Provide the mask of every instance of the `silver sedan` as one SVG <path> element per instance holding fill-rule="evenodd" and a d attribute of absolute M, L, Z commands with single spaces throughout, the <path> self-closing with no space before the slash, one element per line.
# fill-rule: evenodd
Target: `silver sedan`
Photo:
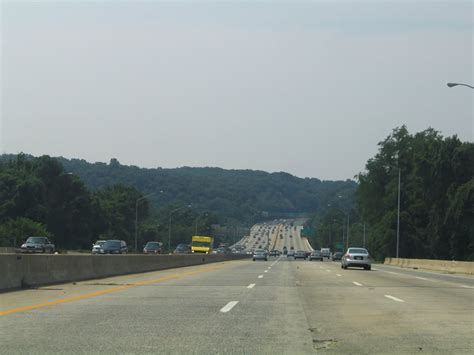
<path fill-rule="evenodd" d="M 341 268 L 346 269 L 349 267 L 362 267 L 366 270 L 371 270 L 371 260 L 368 251 L 364 248 L 359 248 L 353 247 L 348 249 L 346 253 L 343 256 L 341 260 Z"/>

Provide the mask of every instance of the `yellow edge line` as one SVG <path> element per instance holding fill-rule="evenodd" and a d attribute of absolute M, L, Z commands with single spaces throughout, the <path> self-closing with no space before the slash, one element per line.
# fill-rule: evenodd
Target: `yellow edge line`
<path fill-rule="evenodd" d="M 43 303 L 27 306 L 12 309 L 0 312 L 0 316 L 37 309 L 60 304 L 65 303 L 71 302 L 79 300 L 91 298 L 102 295 L 140 286 L 159 283 L 173 279 L 177 279 L 192 275 L 211 271 L 216 270 L 222 268 L 227 265 L 222 265 L 217 267 L 207 268 L 202 270 L 176 274 L 153 280 L 139 282 L 124 286 L 117 287 L 101 291 L 85 294 Z"/>

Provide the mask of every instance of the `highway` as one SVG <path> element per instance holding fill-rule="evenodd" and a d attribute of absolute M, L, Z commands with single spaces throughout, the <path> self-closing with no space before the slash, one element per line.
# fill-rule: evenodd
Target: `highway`
<path fill-rule="evenodd" d="M 474 347 L 474 277 L 451 275 L 379 265 L 375 265 L 372 271 L 357 269 L 342 270 L 339 263 L 328 261 L 295 261 L 282 256 L 254 262 L 249 259 L 225 262 L 52 286 L 0 294 L 0 343 L 2 353 L 148 353 L 154 352 L 207 354 L 212 353 L 270 353 L 303 354 L 326 353 L 359 354 L 398 354 L 433 353 L 469 354 Z"/>

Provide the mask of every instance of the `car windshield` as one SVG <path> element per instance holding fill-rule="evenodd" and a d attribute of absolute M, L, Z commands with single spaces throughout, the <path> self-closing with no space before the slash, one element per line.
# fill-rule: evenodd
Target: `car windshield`
<path fill-rule="evenodd" d="M 180 244 L 175 248 L 178 249 L 187 249 L 189 248 L 188 245 L 184 244 Z"/>
<path fill-rule="evenodd" d="M 96 246 L 100 246 L 106 243 L 106 241 L 98 241 L 93 244 Z"/>
<path fill-rule="evenodd" d="M 209 242 L 193 241 L 192 244 L 192 246 L 197 247 L 209 247 L 210 245 L 210 243 Z"/>
<path fill-rule="evenodd" d="M 367 250 L 362 248 L 350 248 L 348 251 L 349 254 L 368 254 Z"/>
<path fill-rule="evenodd" d="M 115 248 L 120 248 L 121 246 L 121 242 L 119 241 L 106 241 L 103 245 L 103 247 L 108 248 L 106 247 Z"/>
<path fill-rule="evenodd" d="M 160 244 L 156 242 L 149 242 L 146 244 L 146 248 L 155 249 L 156 249 L 160 248 Z"/>
<path fill-rule="evenodd" d="M 39 244 L 44 243 L 48 240 L 44 237 L 29 237 L 26 242 L 28 243 Z"/>

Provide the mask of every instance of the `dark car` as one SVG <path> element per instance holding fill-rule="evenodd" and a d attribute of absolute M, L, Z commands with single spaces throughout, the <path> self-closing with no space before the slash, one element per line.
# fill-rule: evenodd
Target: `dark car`
<path fill-rule="evenodd" d="M 128 252 L 128 248 L 125 241 L 121 240 L 107 240 L 101 247 L 100 251 L 98 252 L 101 254 L 125 254 Z"/>
<path fill-rule="evenodd" d="M 160 242 L 154 241 L 150 241 L 144 246 L 143 251 L 144 254 L 161 254 L 162 250 L 162 245 L 164 245 Z"/>
<path fill-rule="evenodd" d="M 26 253 L 33 253 L 37 252 L 44 253 L 54 253 L 55 249 L 55 245 L 51 243 L 47 237 L 37 236 L 31 236 L 33 237 L 28 237 L 24 244 L 21 245 L 21 252 Z"/>
<path fill-rule="evenodd" d="M 302 259 L 306 260 L 306 252 L 303 250 L 299 250 L 295 252 L 294 257 L 295 261 L 297 259 Z"/>
<path fill-rule="evenodd" d="M 323 256 L 320 250 L 315 250 L 310 254 L 309 259 L 310 261 L 314 260 L 318 260 L 323 261 Z"/>
<path fill-rule="evenodd" d="M 189 245 L 188 244 L 180 243 L 180 245 L 179 243 L 173 253 L 176 254 L 189 254 L 191 253 L 191 249 Z"/>
<path fill-rule="evenodd" d="M 335 252 L 332 256 L 332 258 L 331 256 L 332 261 L 337 261 L 342 259 L 343 253 L 341 252 Z"/>

